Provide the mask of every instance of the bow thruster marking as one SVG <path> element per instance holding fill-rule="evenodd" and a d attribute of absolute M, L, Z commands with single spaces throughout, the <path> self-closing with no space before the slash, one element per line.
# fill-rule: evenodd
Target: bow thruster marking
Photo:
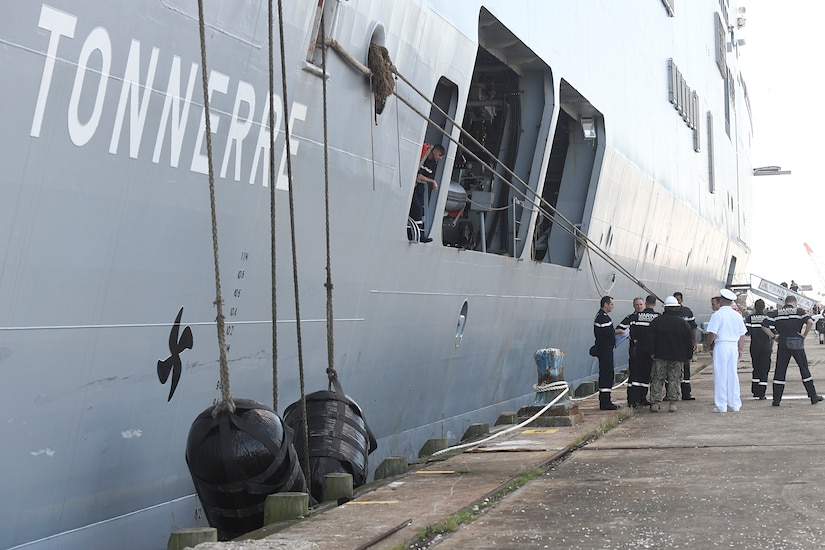
<path fill-rule="evenodd" d="M 163 361 L 158 361 L 157 366 L 158 377 L 162 385 L 165 384 L 171 371 L 172 379 L 167 403 L 171 400 L 180 379 L 182 371 L 182 365 L 180 353 L 187 349 L 192 349 L 193 345 L 193 339 L 192 332 L 189 326 L 186 326 L 179 338 L 180 322 L 183 311 L 183 306 L 178 313 L 173 326 L 170 332 L 169 343 L 170 357 Z"/>

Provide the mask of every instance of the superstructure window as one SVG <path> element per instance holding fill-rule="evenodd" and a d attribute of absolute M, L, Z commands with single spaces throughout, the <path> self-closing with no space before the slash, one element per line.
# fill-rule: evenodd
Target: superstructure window
<path fill-rule="evenodd" d="M 693 132 L 693 145 L 696 152 L 700 152 L 699 125 L 699 98 L 698 93 L 690 88 L 683 76 L 674 62 L 672 58 L 668 60 L 668 100 L 678 112 L 687 125 Z"/>
<path fill-rule="evenodd" d="M 719 14 L 715 12 L 714 17 L 715 22 L 716 48 L 716 64 L 722 78 L 725 79 L 727 75 L 726 52 L 726 29 Z"/>
<path fill-rule="evenodd" d="M 737 259 L 735 256 L 731 256 L 727 275 L 726 280 L 726 287 L 732 284 L 735 273 L 736 273 Z"/>
<path fill-rule="evenodd" d="M 707 117 L 708 147 L 708 176 L 709 192 L 713 194 L 716 190 L 715 180 L 714 159 L 714 150 L 713 127 L 713 118 L 712 113 L 708 110 Z"/>
<path fill-rule="evenodd" d="M 563 78 L 560 85 L 560 108 L 541 196 L 552 208 L 555 213 L 548 218 L 544 211 L 536 218 L 533 248 L 533 260 L 540 262 L 575 268 L 581 260 L 582 250 L 580 245 L 571 233 L 573 226 L 578 230 L 586 231 L 588 198 L 596 183 L 603 150 L 599 144 L 604 138 L 605 124 L 603 115 Z M 612 238 L 612 231 L 605 240 L 605 246 L 609 246 Z"/>
<path fill-rule="evenodd" d="M 694 143 L 694 151 L 698 153 L 701 151 L 700 129 L 699 106 L 700 105 L 698 93 L 693 90 L 691 101 L 691 115 Z"/>
<path fill-rule="evenodd" d="M 730 78 L 725 78 L 724 85 L 724 95 L 725 117 L 725 129 L 729 138 L 731 135 L 731 125 L 730 121 L 731 115 L 731 103 L 730 99 L 732 95 L 732 88 L 731 90 L 732 83 Z"/>

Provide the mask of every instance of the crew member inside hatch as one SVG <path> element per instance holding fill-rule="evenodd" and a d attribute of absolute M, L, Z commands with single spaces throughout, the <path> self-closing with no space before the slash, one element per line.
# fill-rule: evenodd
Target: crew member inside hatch
<path fill-rule="evenodd" d="M 420 166 L 419 170 L 416 177 L 416 182 L 412 202 L 409 213 L 410 217 L 419 228 L 420 242 L 431 242 L 432 238 L 428 237 L 423 234 L 423 220 L 425 208 L 426 194 L 428 191 L 428 186 L 432 186 L 434 192 L 438 190 L 438 184 L 434 178 L 437 165 L 444 155 L 445 151 L 444 147 L 440 144 L 436 144 L 429 150 Z"/>

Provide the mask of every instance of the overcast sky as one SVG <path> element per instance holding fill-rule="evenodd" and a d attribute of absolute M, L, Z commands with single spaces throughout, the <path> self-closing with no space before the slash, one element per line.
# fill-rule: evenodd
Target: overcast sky
<path fill-rule="evenodd" d="M 825 300 L 819 293 L 825 292 L 825 286 L 803 244 L 807 242 L 821 262 L 825 263 L 825 192 L 822 188 L 825 175 L 825 141 L 823 134 L 825 115 L 821 98 L 823 94 L 823 66 L 821 59 L 825 3 L 820 0 L 739 0 L 745 8 L 746 25 L 738 35 L 747 41 L 741 49 L 742 64 L 752 107 L 754 130 L 751 154 L 754 167 L 776 165 L 793 172 L 789 176 L 753 177 L 754 190 L 752 252 L 747 271 L 776 283 L 795 281 L 814 286 L 814 293 L 805 293 L 816 299 Z M 825 265 L 819 267 L 825 277 Z"/>

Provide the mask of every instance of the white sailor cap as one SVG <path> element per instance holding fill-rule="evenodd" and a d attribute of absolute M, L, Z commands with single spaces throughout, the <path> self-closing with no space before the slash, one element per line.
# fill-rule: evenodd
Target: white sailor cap
<path fill-rule="evenodd" d="M 720 295 L 727 300 L 736 301 L 737 298 L 735 293 L 730 290 L 726 288 L 720 290 Z"/>

